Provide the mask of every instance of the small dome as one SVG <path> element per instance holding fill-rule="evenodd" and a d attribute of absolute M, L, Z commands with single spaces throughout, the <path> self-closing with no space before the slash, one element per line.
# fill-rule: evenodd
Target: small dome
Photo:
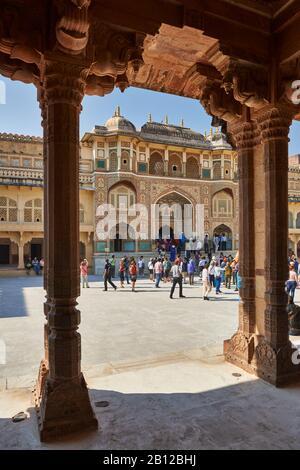
<path fill-rule="evenodd" d="M 113 117 L 109 118 L 105 124 L 105 127 L 110 131 L 116 131 L 120 130 L 124 131 L 136 132 L 136 129 L 134 125 L 128 120 L 122 116 L 121 116 L 120 112 L 120 108 L 118 107 L 115 112 Z"/>

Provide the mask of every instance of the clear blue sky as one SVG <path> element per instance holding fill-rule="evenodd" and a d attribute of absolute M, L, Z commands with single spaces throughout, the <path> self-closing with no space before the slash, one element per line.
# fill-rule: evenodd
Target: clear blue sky
<path fill-rule="evenodd" d="M 101 125 L 112 115 L 117 105 L 120 105 L 122 114 L 134 123 L 138 129 L 146 122 L 148 114 L 152 113 L 152 119 L 159 122 L 164 119 L 167 113 L 170 123 L 178 125 L 183 118 L 185 126 L 201 132 L 209 131 L 211 119 L 205 112 L 198 101 L 171 95 L 133 88 L 129 88 L 123 94 L 117 89 L 112 93 L 104 97 L 85 97 L 81 117 L 80 130 L 81 134 L 92 129 L 96 124 Z M 40 112 L 36 96 L 36 90 L 34 86 L 12 81 L 1 77 L 6 86 L 6 104 L 0 104 L 0 132 L 6 132 L 42 136 Z M 290 154 L 300 153 L 300 122 L 294 122 L 290 134 Z"/>

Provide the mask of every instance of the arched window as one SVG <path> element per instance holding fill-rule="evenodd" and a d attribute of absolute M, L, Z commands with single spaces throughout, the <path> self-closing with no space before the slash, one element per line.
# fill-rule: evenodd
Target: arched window
<path fill-rule="evenodd" d="M 171 154 L 169 158 L 169 162 L 168 166 L 169 172 L 169 176 L 182 176 L 182 166 L 181 161 L 179 156 L 175 154 Z"/>
<path fill-rule="evenodd" d="M 289 228 L 294 228 L 293 214 L 290 212 L 289 211 L 288 216 Z"/>
<path fill-rule="evenodd" d="M 159 153 L 155 152 L 151 155 L 149 165 L 149 173 L 153 175 L 162 176 L 164 175 L 164 164 L 162 156 Z"/>
<path fill-rule="evenodd" d="M 24 214 L 24 221 L 27 222 L 34 222 L 41 223 L 42 221 L 42 200 L 40 199 L 35 199 L 33 200 L 28 201 L 25 203 Z"/>
<path fill-rule="evenodd" d="M 6 197 L 0 197 L 0 221 L 3 222 L 16 222 L 17 220 L 17 203 L 16 201 Z"/>
<path fill-rule="evenodd" d="M 121 206 L 129 208 L 130 207 L 134 204 L 136 203 L 136 196 L 134 190 L 130 187 L 128 187 L 125 185 L 120 184 L 113 188 L 109 193 L 109 203 L 113 205 L 118 210 Z"/>
<path fill-rule="evenodd" d="M 224 179 L 228 179 L 227 180 L 231 179 L 231 167 L 229 163 L 225 163 L 224 166 Z"/>
<path fill-rule="evenodd" d="M 300 213 L 298 213 L 297 216 L 296 223 L 296 227 L 297 229 L 300 228 Z"/>
<path fill-rule="evenodd" d="M 84 207 L 81 203 L 80 206 L 80 223 L 84 223 L 85 221 L 85 214 Z"/>
<path fill-rule="evenodd" d="M 221 179 L 221 163 L 219 162 L 217 162 L 213 164 L 213 178 L 218 180 Z"/>
<path fill-rule="evenodd" d="M 109 158 L 109 167 L 110 171 L 117 171 L 118 165 L 117 153 L 115 152 L 111 152 Z"/>
<path fill-rule="evenodd" d="M 233 198 L 230 191 L 223 190 L 215 194 L 212 201 L 213 207 L 213 217 L 222 217 L 220 218 L 228 217 L 232 217 L 233 215 Z"/>
<path fill-rule="evenodd" d="M 199 176 L 199 166 L 196 158 L 195 157 L 191 157 L 187 159 L 186 168 L 186 176 L 189 178 L 198 178 Z"/>
<path fill-rule="evenodd" d="M 121 158 L 121 169 L 124 170 L 129 170 L 130 168 L 130 156 L 128 151 L 122 151 Z"/>

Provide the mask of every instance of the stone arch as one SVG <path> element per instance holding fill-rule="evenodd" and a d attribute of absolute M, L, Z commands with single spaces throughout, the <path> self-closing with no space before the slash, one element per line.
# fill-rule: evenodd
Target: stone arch
<path fill-rule="evenodd" d="M 159 237 L 161 227 L 166 227 L 169 223 L 170 230 L 164 232 L 173 233 L 176 240 L 178 239 L 183 231 L 188 238 L 193 235 L 193 230 L 195 223 L 194 219 L 195 217 L 195 205 L 191 198 L 180 192 L 175 190 L 169 190 L 156 198 L 155 204 L 160 206 L 160 210 L 155 219 L 157 236 L 158 239 Z"/>
<path fill-rule="evenodd" d="M 156 151 L 151 154 L 149 162 L 149 174 L 159 176 L 163 176 L 164 174 L 164 161 L 162 155 L 158 152 Z"/>
<path fill-rule="evenodd" d="M 231 179 L 231 164 L 227 162 L 225 162 L 224 165 L 224 179 L 229 180 Z"/>
<path fill-rule="evenodd" d="M 234 211 L 234 202 L 232 190 L 228 188 L 224 188 L 215 193 L 212 198 L 212 211 L 213 217 L 218 218 L 222 218 L 227 217 L 225 218 L 233 217 Z"/>
<path fill-rule="evenodd" d="M 123 150 L 121 154 L 121 169 L 127 171 L 125 170 L 130 170 L 130 154 L 127 150 Z"/>
<path fill-rule="evenodd" d="M 196 158 L 197 157 L 190 157 L 187 159 L 186 166 L 186 176 L 189 178 L 199 178 L 199 164 Z"/>
<path fill-rule="evenodd" d="M 182 176 L 182 162 L 180 158 L 177 154 L 173 153 L 169 156 L 168 171 L 169 176 Z"/>
<path fill-rule="evenodd" d="M 117 210 L 119 208 L 119 204 L 121 200 L 120 197 L 127 198 L 127 206 L 128 208 L 137 202 L 137 192 L 135 186 L 130 182 L 126 180 L 123 181 L 121 180 L 111 186 L 108 191 L 108 202 L 114 206 Z"/>
<path fill-rule="evenodd" d="M 233 231 L 231 227 L 229 225 L 225 224 L 221 224 L 216 226 L 213 230 L 213 236 L 218 235 L 216 236 L 221 236 L 225 234 L 227 240 L 226 241 L 226 245 L 224 246 L 220 245 L 221 250 L 232 250 L 233 248 L 233 242 L 232 244 L 233 238 Z"/>

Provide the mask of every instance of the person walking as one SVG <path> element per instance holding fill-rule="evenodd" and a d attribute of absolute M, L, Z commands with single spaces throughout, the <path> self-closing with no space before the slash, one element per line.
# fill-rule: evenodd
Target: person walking
<path fill-rule="evenodd" d="M 215 282 L 216 294 L 220 294 L 222 293 L 220 289 L 221 285 L 222 274 L 222 270 L 220 266 L 216 262 L 215 271 Z"/>
<path fill-rule="evenodd" d="M 232 270 L 229 260 L 226 264 L 225 269 L 225 287 L 228 289 L 232 288 L 231 287 Z"/>
<path fill-rule="evenodd" d="M 242 281 L 239 271 L 239 263 L 237 263 L 235 267 L 236 273 L 236 287 L 235 292 L 238 292 L 242 285 Z"/>
<path fill-rule="evenodd" d="M 142 256 L 141 255 L 138 261 L 138 272 L 140 277 L 144 277 L 144 273 L 145 267 L 144 257 Z"/>
<path fill-rule="evenodd" d="M 170 299 L 173 299 L 173 295 L 177 284 L 179 285 L 179 297 L 182 298 L 186 298 L 183 294 L 182 274 L 182 267 L 179 259 L 177 259 L 171 269 L 171 272 L 173 280 L 171 289 L 170 294 Z"/>
<path fill-rule="evenodd" d="M 130 264 L 129 270 L 131 282 L 132 288 L 132 292 L 135 292 L 135 287 L 137 279 L 137 266 L 134 258 L 132 258 Z"/>
<path fill-rule="evenodd" d="M 124 260 L 125 264 L 125 278 L 128 286 L 130 284 L 130 280 L 128 279 L 130 279 L 129 270 L 130 263 L 128 257 L 129 256 L 125 256 Z"/>
<path fill-rule="evenodd" d="M 159 285 L 162 277 L 163 269 L 163 265 L 161 261 L 161 258 L 158 258 L 158 259 L 154 266 L 155 280 L 155 287 L 157 288 L 161 287 Z"/>
<path fill-rule="evenodd" d="M 289 278 L 286 283 L 286 293 L 288 294 L 289 298 L 289 303 L 294 303 L 294 300 L 295 290 L 298 284 L 298 278 L 294 263 L 293 262 L 289 264 Z"/>
<path fill-rule="evenodd" d="M 153 281 L 154 277 L 153 279 L 154 266 L 154 262 L 153 257 L 148 263 L 149 276 L 149 280 L 152 281 Z"/>
<path fill-rule="evenodd" d="M 196 268 L 194 259 L 192 258 L 191 257 L 188 263 L 187 269 L 189 278 L 189 283 L 190 285 L 194 285 L 194 277 Z"/>
<path fill-rule="evenodd" d="M 209 265 L 207 264 L 206 264 L 203 269 L 202 272 L 203 292 L 203 300 L 209 300 L 209 298 L 208 296 L 212 289 L 212 286 L 209 280 L 209 276 L 208 269 Z"/>
<path fill-rule="evenodd" d="M 186 257 L 185 256 L 182 262 L 182 273 L 183 283 L 185 284 L 187 283 L 188 267 L 188 261 Z"/>
<path fill-rule="evenodd" d="M 207 233 L 204 238 L 204 250 L 207 255 L 209 252 L 209 237 Z"/>
<path fill-rule="evenodd" d="M 113 287 L 116 292 L 117 288 L 115 284 L 113 283 L 112 278 L 112 266 L 109 259 L 106 259 L 105 262 L 103 277 L 104 277 L 104 291 L 107 291 L 108 289 L 108 283 Z"/>
<path fill-rule="evenodd" d="M 115 255 L 112 255 L 110 262 L 111 268 L 111 277 L 114 278 L 115 278 L 115 266 L 116 264 Z"/>
<path fill-rule="evenodd" d="M 216 233 L 214 236 L 213 242 L 214 242 L 215 253 L 217 253 L 219 248 L 219 237 Z"/>
<path fill-rule="evenodd" d="M 163 262 L 164 281 L 165 283 L 170 281 L 170 271 L 172 267 L 172 265 L 170 261 L 167 256 L 166 256 Z"/>
<path fill-rule="evenodd" d="M 85 287 L 89 288 L 88 279 L 88 263 L 87 259 L 84 259 L 80 264 L 80 270 L 82 286 L 84 289 Z"/>
<path fill-rule="evenodd" d="M 124 288 L 125 274 L 125 258 L 122 258 L 120 261 L 119 269 L 120 285 L 121 288 Z"/>
<path fill-rule="evenodd" d="M 213 260 L 212 260 L 209 265 L 208 269 L 209 281 L 212 287 L 215 285 L 215 268 L 216 262 Z"/>

